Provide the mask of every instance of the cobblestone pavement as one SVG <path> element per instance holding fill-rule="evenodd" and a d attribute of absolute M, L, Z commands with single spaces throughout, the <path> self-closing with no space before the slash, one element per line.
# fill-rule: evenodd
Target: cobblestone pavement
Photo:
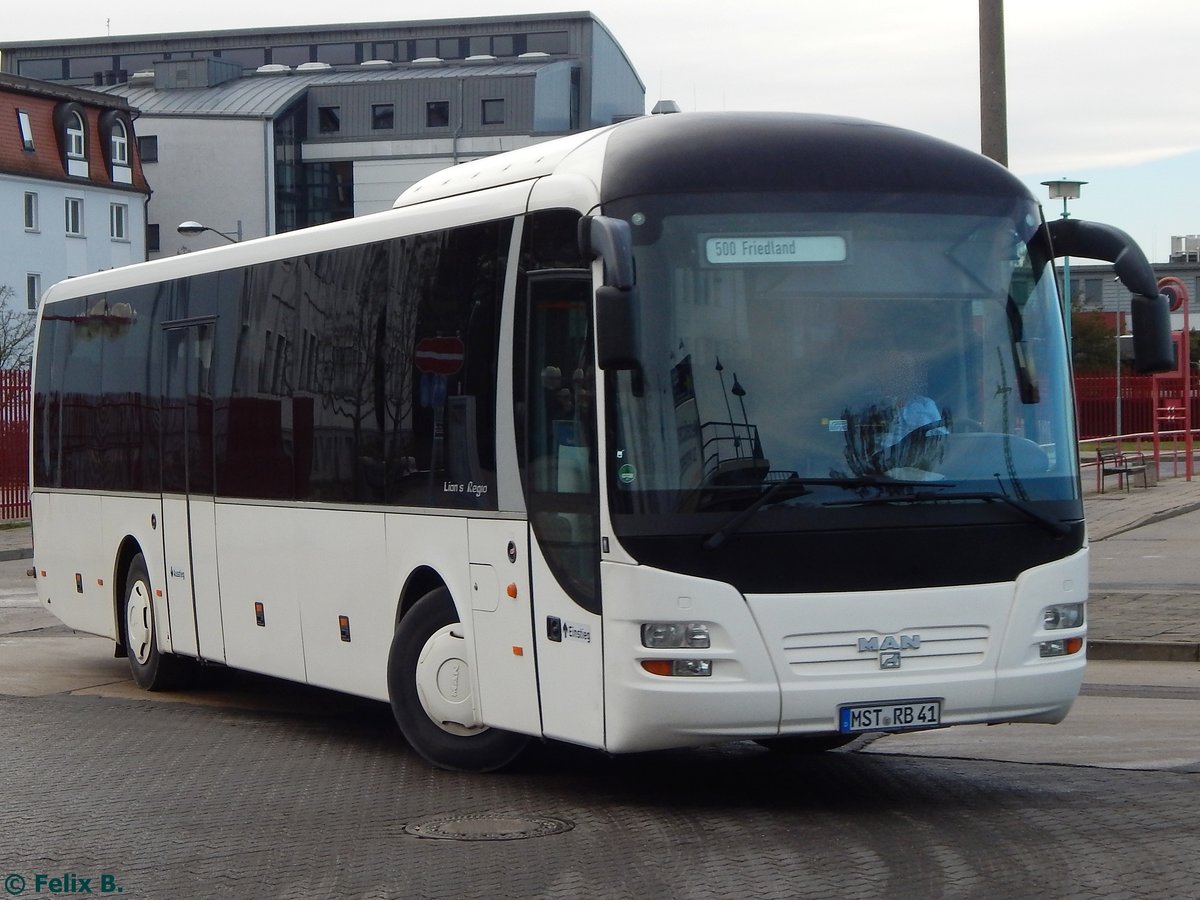
<path fill-rule="evenodd" d="M 287 898 L 727 898 L 863 897 L 1063 898 L 1196 897 L 1200 883 L 1199 771 L 1134 771 L 840 752 L 793 758 L 747 744 L 615 759 L 567 748 L 540 748 L 514 771 L 490 776 L 458 775 L 429 769 L 399 741 L 386 707 L 311 691 L 310 714 L 288 715 L 62 694 L 35 698 L 0 698 L 0 770 L 6 787 L 0 813 L 0 871 L 10 895 L 33 896 L 37 878 L 80 878 L 129 898 L 232 897 Z M 541 838 L 496 839 L 547 822 L 567 830 Z M 429 839 L 411 833 L 449 822 L 451 834 L 487 840 Z"/>

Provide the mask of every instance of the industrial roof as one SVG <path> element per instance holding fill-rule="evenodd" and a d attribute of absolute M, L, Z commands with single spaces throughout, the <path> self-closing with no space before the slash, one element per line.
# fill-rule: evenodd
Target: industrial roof
<path fill-rule="evenodd" d="M 280 114 L 308 89 L 318 85 L 459 78 L 497 77 L 531 75 L 562 61 L 552 60 L 510 63 L 457 65 L 421 65 L 392 68 L 355 68 L 316 73 L 247 75 L 212 87 L 160 89 L 149 83 L 132 82 L 94 89 L 126 100 L 144 116 L 202 116 L 240 118 L 271 118 Z"/>

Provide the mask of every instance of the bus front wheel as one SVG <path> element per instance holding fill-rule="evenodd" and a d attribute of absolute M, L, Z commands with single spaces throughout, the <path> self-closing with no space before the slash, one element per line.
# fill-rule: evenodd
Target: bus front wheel
<path fill-rule="evenodd" d="M 172 654 L 163 654 L 157 647 L 157 629 L 152 599 L 153 595 L 147 566 L 143 555 L 139 553 L 131 561 L 127 570 L 123 608 L 124 640 L 127 655 L 134 680 L 142 688 L 149 691 L 165 691 L 180 687 L 184 679 L 185 662 Z"/>
<path fill-rule="evenodd" d="M 456 771 L 477 772 L 495 771 L 513 761 L 528 742 L 527 736 L 488 727 L 479 718 L 463 631 L 448 589 L 441 587 L 421 597 L 401 620 L 393 638 L 388 665 L 388 686 L 393 714 L 404 737 L 418 754 L 437 767 Z"/>

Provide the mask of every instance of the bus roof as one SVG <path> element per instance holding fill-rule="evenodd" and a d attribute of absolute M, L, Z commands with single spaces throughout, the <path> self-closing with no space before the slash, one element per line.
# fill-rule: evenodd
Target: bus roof
<path fill-rule="evenodd" d="M 589 175 L 599 183 L 602 202 L 638 194 L 707 191 L 846 191 L 923 192 L 1033 198 L 1026 187 L 1004 167 L 975 152 L 943 140 L 903 128 L 853 118 L 797 113 L 716 112 L 652 115 L 556 139 L 441 170 L 408 188 L 396 201 L 395 208 L 551 175 L 568 169 Z M 589 152 L 586 162 L 577 156 L 583 147 L 603 153 L 603 161 Z"/>

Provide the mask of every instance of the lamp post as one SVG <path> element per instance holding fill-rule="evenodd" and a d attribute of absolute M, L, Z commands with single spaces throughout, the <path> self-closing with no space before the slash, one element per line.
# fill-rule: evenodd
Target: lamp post
<path fill-rule="evenodd" d="M 1068 200 L 1079 198 L 1082 185 L 1088 182 L 1067 180 L 1064 176 L 1063 179 L 1041 182 L 1048 187 L 1050 200 L 1062 199 L 1063 203 L 1061 218 L 1065 219 L 1069 218 Z M 1071 350 L 1071 323 L 1070 316 L 1071 302 L 1070 279 L 1070 258 L 1063 256 L 1063 295 L 1061 299 L 1069 354 Z"/>
<path fill-rule="evenodd" d="M 242 242 L 243 237 L 242 220 L 238 219 L 236 225 L 236 229 L 231 232 L 221 231 L 193 220 L 184 221 L 177 226 L 177 231 L 184 235 L 195 235 L 206 231 L 219 235 L 232 243 Z"/>

